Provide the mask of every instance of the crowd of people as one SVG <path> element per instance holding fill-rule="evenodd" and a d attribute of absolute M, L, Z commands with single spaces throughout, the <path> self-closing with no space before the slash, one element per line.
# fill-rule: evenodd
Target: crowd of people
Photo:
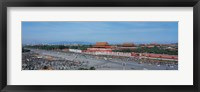
<path fill-rule="evenodd" d="M 97 70 L 103 68 L 108 69 L 109 67 L 112 71 L 112 67 L 113 63 L 107 64 L 110 62 L 117 62 L 118 64 L 118 65 L 114 67 L 121 66 L 119 67 L 127 65 L 126 64 L 126 62 L 133 62 L 139 64 L 144 64 L 150 66 L 157 66 L 155 67 L 163 66 L 167 68 L 164 70 L 177 70 L 173 67 L 178 67 L 178 62 L 174 61 L 159 60 L 153 59 L 144 58 L 132 57 L 119 56 L 101 55 L 94 55 L 81 53 L 65 52 L 57 52 L 58 57 L 60 55 L 68 56 L 66 58 L 56 57 L 55 56 L 43 55 L 31 51 L 29 52 L 24 52 L 22 56 L 22 70 Z M 133 68 L 132 68 L 130 69 L 135 69 Z M 105 62 L 102 61 L 107 61 Z M 88 61 L 89 60 L 91 61 Z M 100 62 L 102 63 L 99 63 Z"/>
<path fill-rule="evenodd" d="M 85 62 L 76 61 L 72 61 L 56 57 L 47 56 L 43 56 L 39 55 L 36 53 L 30 52 L 26 52 L 28 53 L 23 53 L 22 62 L 22 70 L 73 70 L 82 69 L 83 67 L 87 67 L 86 63 L 84 66 L 84 64 Z"/>

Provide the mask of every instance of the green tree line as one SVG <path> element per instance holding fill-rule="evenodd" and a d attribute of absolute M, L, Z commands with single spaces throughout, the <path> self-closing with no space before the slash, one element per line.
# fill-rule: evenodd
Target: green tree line
<path fill-rule="evenodd" d="M 76 49 L 85 50 L 90 47 L 92 47 L 92 45 L 86 45 L 72 46 L 58 45 L 35 45 L 33 46 L 26 46 L 24 47 L 31 48 L 41 49 L 48 50 L 59 49 L 63 50 L 61 49 Z"/>

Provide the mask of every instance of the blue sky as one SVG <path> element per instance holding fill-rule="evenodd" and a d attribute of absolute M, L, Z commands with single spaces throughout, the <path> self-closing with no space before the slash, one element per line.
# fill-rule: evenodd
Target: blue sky
<path fill-rule="evenodd" d="M 22 22 L 22 40 L 23 44 L 40 43 L 50 43 L 54 42 L 67 41 L 71 42 L 73 41 L 92 42 L 105 41 L 111 43 L 122 43 L 126 42 L 143 43 L 177 43 L 178 41 L 178 22 Z"/>

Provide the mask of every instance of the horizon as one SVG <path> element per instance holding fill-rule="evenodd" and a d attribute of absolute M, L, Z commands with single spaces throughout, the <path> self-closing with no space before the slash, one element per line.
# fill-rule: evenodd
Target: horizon
<path fill-rule="evenodd" d="M 95 42 L 82 42 L 76 41 L 72 42 L 68 42 L 60 41 L 62 42 L 58 42 L 46 43 L 35 43 L 21 44 L 24 45 L 76 45 L 74 44 L 81 45 L 93 45 L 97 43 Z M 122 44 L 126 43 L 130 43 L 138 45 L 143 44 L 178 44 L 178 42 L 172 43 L 157 43 L 153 42 L 155 43 L 151 42 L 149 43 L 135 42 L 131 42 L 117 43 L 109 43 L 108 41 L 108 44 L 113 45 Z"/>
<path fill-rule="evenodd" d="M 128 43 L 142 44 L 153 43 L 163 44 L 178 43 L 178 22 L 22 22 L 22 44 L 40 44 L 47 43 L 45 44 L 64 42 L 86 42 L 90 43 L 101 42 L 107 42 L 111 44 Z"/>

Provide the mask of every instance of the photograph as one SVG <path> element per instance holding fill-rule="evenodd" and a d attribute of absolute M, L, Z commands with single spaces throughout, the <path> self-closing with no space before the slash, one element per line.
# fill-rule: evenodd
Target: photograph
<path fill-rule="evenodd" d="M 21 41 L 22 39 L 22 70 L 178 70 L 178 21 L 22 21 L 21 24 L 22 36 Z"/>
<path fill-rule="evenodd" d="M 199 56 L 200 16 L 200 0 L 3 0 L 0 4 L 1 44 L 0 51 L 1 51 L 0 62 L 1 67 L 0 70 L 0 91 L 5 92 L 44 92 L 48 91 L 57 92 L 67 92 L 71 91 L 76 92 L 88 91 L 93 92 L 105 91 L 106 92 L 154 92 L 197 92 L 200 88 L 200 81 L 199 76 L 200 70 L 199 66 L 200 62 Z"/>

